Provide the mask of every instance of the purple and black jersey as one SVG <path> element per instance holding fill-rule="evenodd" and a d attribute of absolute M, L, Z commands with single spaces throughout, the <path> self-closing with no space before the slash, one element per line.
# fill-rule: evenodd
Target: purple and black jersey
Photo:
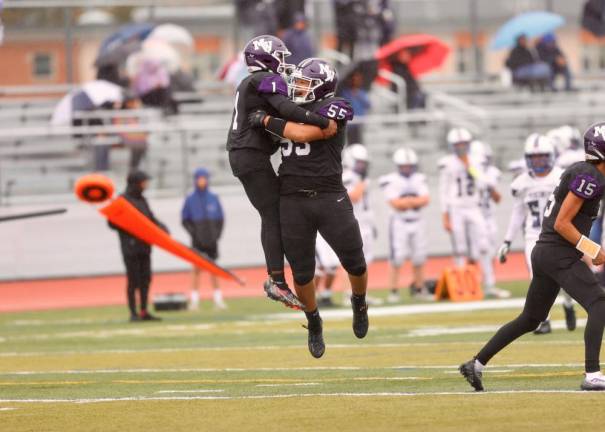
<path fill-rule="evenodd" d="M 259 71 L 251 74 L 241 82 L 236 91 L 233 115 L 228 135 L 226 147 L 228 151 L 248 149 L 262 153 L 255 158 L 266 158 L 277 150 L 277 147 L 268 133 L 263 128 L 255 129 L 250 126 L 248 119 L 249 114 L 258 110 L 263 110 L 270 115 L 301 123 L 311 124 L 324 128 L 328 126 L 328 120 L 293 103 L 288 97 L 287 85 L 281 75 L 266 71 Z M 253 171 L 255 167 L 253 160 L 256 156 L 251 156 L 251 163 L 249 167 L 245 163 L 246 158 L 242 158 L 241 166 L 233 167 L 234 174 L 238 175 L 248 171 Z"/>
<path fill-rule="evenodd" d="M 563 202 L 569 192 L 585 200 L 572 222 L 579 232 L 588 238 L 593 220 L 597 217 L 605 185 L 605 178 L 594 165 L 587 162 L 577 162 L 564 171 L 559 184 L 555 189 L 546 206 L 542 228 L 538 244 L 562 246 L 575 250 L 575 246 L 570 243 L 565 239 L 553 228 Z M 582 252 L 576 251 L 580 257 Z"/>
<path fill-rule="evenodd" d="M 341 154 L 344 147 L 346 123 L 353 119 L 353 110 L 349 102 L 342 98 L 336 97 L 330 97 L 304 106 L 310 110 L 326 118 L 335 120 L 338 125 L 338 132 L 332 137 L 325 140 L 320 140 L 309 143 L 296 143 L 289 140 L 282 140 L 282 162 L 279 169 L 279 173 L 281 180 L 281 194 L 287 194 L 294 193 L 301 189 L 322 192 L 340 192 L 346 190 L 342 184 L 342 161 Z"/>

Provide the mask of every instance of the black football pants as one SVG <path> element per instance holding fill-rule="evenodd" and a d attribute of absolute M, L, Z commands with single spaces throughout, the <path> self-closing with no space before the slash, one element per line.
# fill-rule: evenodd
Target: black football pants
<path fill-rule="evenodd" d="M 291 266 L 294 279 L 298 285 L 304 285 L 313 280 L 315 272 L 315 250 L 316 238 L 318 231 L 334 251 L 347 272 L 355 276 L 362 276 L 366 270 L 366 264 L 363 252 L 363 244 L 358 223 L 354 215 L 351 202 L 346 191 L 335 193 L 317 193 L 316 195 L 296 194 L 282 195 L 280 203 L 280 208 L 282 236 L 286 257 Z"/>
<path fill-rule="evenodd" d="M 268 273 L 277 272 L 283 272 L 284 268 L 284 253 L 282 242 L 280 224 L 280 210 L 279 206 L 280 198 L 279 193 L 280 185 L 278 177 L 269 163 L 266 168 L 261 170 L 257 170 L 238 176 L 239 179 L 243 186 L 249 200 L 258 212 L 261 218 L 261 241 L 264 253 Z"/>
<path fill-rule="evenodd" d="M 138 255 L 125 255 L 123 256 L 127 274 L 127 292 L 128 304 L 131 315 L 137 315 L 136 299 L 135 294 L 137 290 L 139 291 L 141 308 L 141 311 L 147 311 L 149 290 L 151 279 L 151 254 L 140 254 Z"/>
<path fill-rule="evenodd" d="M 517 318 L 503 326 L 492 338 L 478 354 L 477 359 L 484 365 L 497 353 L 522 335 L 536 329 L 540 323 L 546 319 L 561 287 L 588 312 L 588 318 L 584 336 L 585 344 L 585 364 L 587 372 L 595 372 L 599 370 L 599 357 L 605 323 L 605 291 L 601 288 L 594 275 L 587 265 L 579 259 L 575 250 L 571 248 L 555 247 L 538 244 L 533 250 L 531 258 L 532 262 L 533 274 L 523 311 Z"/>

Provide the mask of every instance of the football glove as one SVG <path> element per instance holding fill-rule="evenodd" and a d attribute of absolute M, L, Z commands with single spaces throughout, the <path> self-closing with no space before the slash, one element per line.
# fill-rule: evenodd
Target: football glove
<path fill-rule="evenodd" d="M 507 254 L 508 254 L 510 250 L 511 242 L 509 241 L 504 241 L 502 245 L 500 247 L 498 251 L 498 256 L 500 264 L 501 263 L 505 263 L 507 259 Z"/>
<path fill-rule="evenodd" d="M 256 111 L 251 113 L 248 117 L 249 123 L 252 128 L 265 128 L 264 121 L 267 115 L 266 111 L 258 110 Z"/>

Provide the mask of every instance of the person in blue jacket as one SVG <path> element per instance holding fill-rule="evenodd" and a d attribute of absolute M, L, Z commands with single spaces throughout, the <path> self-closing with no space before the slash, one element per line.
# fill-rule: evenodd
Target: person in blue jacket
<path fill-rule="evenodd" d="M 206 168 L 198 168 L 194 174 L 194 190 L 186 198 L 181 214 L 182 223 L 184 227 L 191 236 L 193 248 L 215 261 L 218 257 L 218 241 L 223 231 L 224 219 L 223 209 L 217 195 L 209 191 L 209 182 L 210 174 Z M 198 268 L 194 266 L 192 279 L 191 308 L 196 310 L 199 306 L 199 286 L 200 272 Z M 220 309 L 226 308 L 216 277 L 212 275 L 210 277 L 214 292 L 213 296 L 215 308 Z"/>

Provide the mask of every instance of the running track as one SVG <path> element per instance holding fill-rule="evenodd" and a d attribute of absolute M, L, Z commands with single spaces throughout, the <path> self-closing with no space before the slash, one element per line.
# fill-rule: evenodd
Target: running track
<path fill-rule="evenodd" d="M 0 312 L 88 307 L 125 304 L 125 280 L 124 275 L 7 282 L 0 283 Z M 247 283 L 242 287 L 232 282 L 221 282 L 224 298 L 248 297 L 255 297 L 263 295 L 262 284 L 267 276 L 263 268 L 246 268 L 233 270 Z M 176 273 L 163 273 L 154 275 L 151 293 L 184 292 L 189 291 L 190 275 L 186 271 Z M 524 257 L 522 253 L 510 254 L 508 262 L 504 265 L 496 264 L 496 276 L 498 281 L 514 281 L 528 278 Z M 369 271 L 369 289 L 385 289 L 388 285 L 388 262 L 379 260 L 371 265 Z M 453 263 L 449 257 L 437 257 L 429 259 L 426 269 L 428 278 L 436 279 L 443 269 Z M 202 277 L 201 298 L 206 299 L 211 298 L 211 291 L 208 287 L 207 278 Z M 408 286 L 410 281 L 409 263 L 402 271 L 400 281 L 403 286 Z M 342 274 L 335 283 L 335 290 L 342 290 Z"/>

